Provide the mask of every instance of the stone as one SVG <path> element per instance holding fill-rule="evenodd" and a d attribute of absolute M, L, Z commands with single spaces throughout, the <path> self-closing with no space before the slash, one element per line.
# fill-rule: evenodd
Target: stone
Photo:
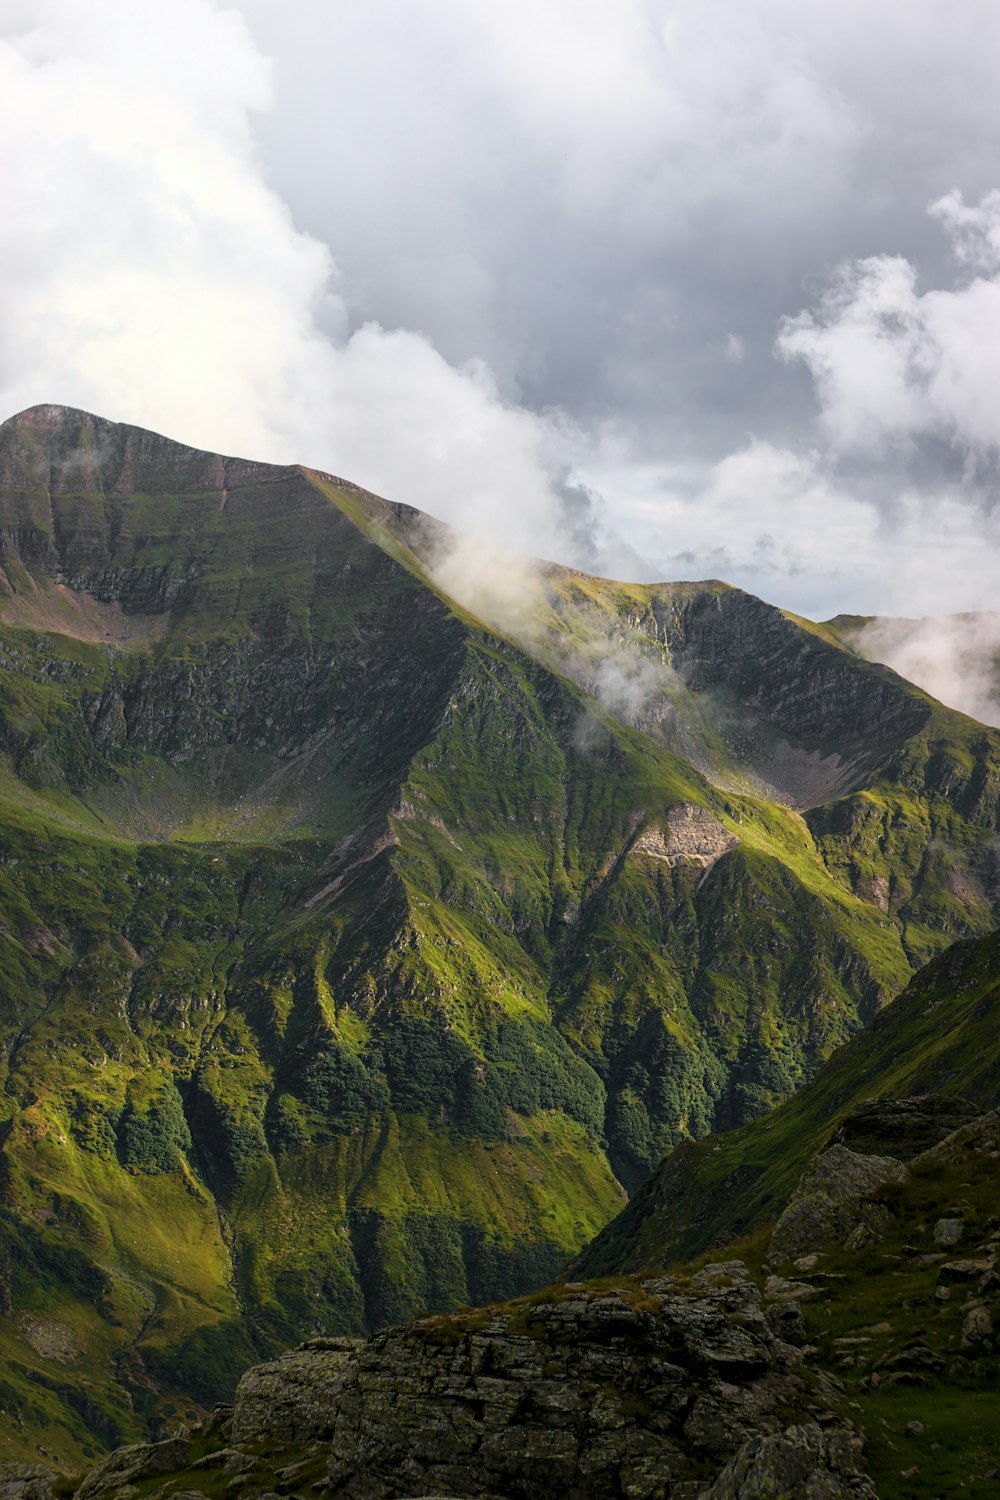
<path fill-rule="evenodd" d="M 964 1233 L 964 1221 L 960 1218 L 942 1218 L 935 1223 L 933 1234 L 934 1243 L 945 1249 L 955 1248 L 961 1241 Z"/>
<path fill-rule="evenodd" d="M 776 1337 L 786 1343 L 795 1346 L 805 1343 L 807 1335 L 805 1323 L 799 1302 L 792 1297 L 777 1302 L 767 1309 L 766 1315 L 769 1326 Z"/>
<path fill-rule="evenodd" d="M 937 1145 L 958 1130 L 979 1118 L 983 1112 L 979 1107 L 962 1098 L 945 1094 L 931 1094 L 900 1099 L 875 1099 L 865 1101 L 850 1111 L 841 1124 L 831 1143 L 841 1145 L 858 1154 L 892 1158 L 907 1163 Z"/>
<path fill-rule="evenodd" d="M 810 1500 L 876 1500 L 876 1493 L 862 1465 L 860 1440 L 846 1424 L 822 1427 L 813 1422 L 790 1427 L 779 1434 L 748 1439 L 699 1500 L 776 1500 L 780 1497 L 806 1497 Z"/>
<path fill-rule="evenodd" d="M 989 1260 L 971 1259 L 957 1259 L 941 1264 L 938 1273 L 938 1283 L 944 1285 L 953 1284 L 968 1281 L 978 1281 L 992 1270 L 992 1264 Z"/>
<path fill-rule="evenodd" d="M 812 1399 L 761 1310 L 760 1294 L 737 1263 L 721 1263 L 685 1280 L 659 1276 L 615 1289 L 562 1288 L 548 1298 L 467 1315 L 430 1319 L 374 1335 L 346 1366 L 337 1392 L 329 1466 L 330 1496 L 345 1500 L 386 1500 L 399 1495 L 556 1496 L 579 1500 L 585 1497 L 699 1495 L 706 1462 L 721 1468 L 750 1436 L 783 1430 L 788 1402 Z"/>
<path fill-rule="evenodd" d="M 53 1500 L 52 1483 L 58 1478 L 55 1472 L 42 1465 L 14 1462 L 0 1463 L 0 1500 Z"/>
<path fill-rule="evenodd" d="M 224 1439 L 230 1426 L 234 1409 L 232 1405 L 219 1403 L 214 1406 L 200 1425 L 199 1434 L 202 1439 L 216 1435 Z"/>
<path fill-rule="evenodd" d="M 766 1301 L 773 1301 L 785 1299 L 798 1299 L 816 1295 L 819 1289 L 807 1283 L 788 1279 L 772 1274 L 766 1280 L 764 1294 Z"/>
<path fill-rule="evenodd" d="M 777 1221 L 770 1244 L 771 1262 L 778 1264 L 850 1242 L 853 1249 L 882 1239 L 891 1221 L 888 1206 L 873 1199 L 878 1190 L 890 1184 L 906 1181 L 907 1169 L 898 1159 L 858 1154 L 837 1143 L 812 1160 L 789 1203 Z"/>
<path fill-rule="evenodd" d="M 907 1423 L 906 1430 L 907 1434 L 912 1437 L 919 1437 L 924 1435 L 926 1429 L 923 1423 L 918 1420 L 913 1420 Z"/>
<path fill-rule="evenodd" d="M 153 1444 L 136 1444 L 115 1450 L 86 1475 L 76 1492 L 75 1500 L 95 1500 L 99 1497 L 112 1496 L 117 1500 L 122 1500 L 124 1492 L 131 1489 L 141 1481 L 157 1477 L 185 1467 L 191 1444 L 190 1437 L 175 1437 Z"/>
<path fill-rule="evenodd" d="M 991 1314 L 986 1306 L 979 1304 L 972 1307 L 966 1314 L 961 1331 L 961 1348 L 966 1349 L 976 1349 L 993 1342 L 993 1326 Z"/>
<path fill-rule="evenodd" d="M 242 1378 L 236 1392 L 230 1437 L 234 1446 L 265 1441 L 276 1443 L 305 1443 L 329 1437 L 333 1426 L 335 1397 L 344 1372 L 364 1340 L 350 1338 L 325 1338 L 302 1346 L 274 1360 L 251 1368 Z"/>

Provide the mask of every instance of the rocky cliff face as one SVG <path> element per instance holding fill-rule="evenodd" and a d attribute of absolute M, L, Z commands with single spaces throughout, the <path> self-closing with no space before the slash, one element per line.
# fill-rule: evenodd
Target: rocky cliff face
<path fill-rule="evenodd" d="M 922 952 L 993 923 L 998 739 L 778 611 L 720 585 L 633 589 L 551 569 L 542 618 L 518 643 L 477 623 L 430 584 L 420 550 L 442 543 L 440 527 L 327 476 L 221 458 L 61 408 L 38 408 L 0 428 L 0 900 L 0 1071 L 3 1077 L 0 1332 L 14 1453 L 28 1461 L 44 1446 L 74 1462 L 210 1406 L 245 1366 L 309 1335 L 350 1336 L 436 1310 L 511 1296 L 556 1274 L 675 1142 L 759 1117 L 900 988 Z M 595 642 L 666 670 L 636 714 L 590 695 Z M 791 764 L 837 774 L 805 818 L 764 791 Z M 860 720 L 879 729 L 863 755 L 853 731 Z"/>

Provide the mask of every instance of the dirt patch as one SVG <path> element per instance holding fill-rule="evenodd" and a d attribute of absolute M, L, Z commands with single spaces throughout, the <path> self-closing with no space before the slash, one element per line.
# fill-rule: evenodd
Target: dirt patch
<path fill-rule="evenodd" d="M 5 598 L 0 593 L 0 617 L 5 625 L 19 627 L 43 633 L 62 634 L 79 640 L 101 644 L 126 645 L 144 642 L 162 637 L 169 623 L 169 615 L 127 614 L 116 601 L 104 602 L 85 592 L 71 589 L 58 582 L 39 583 L 26 574 L 23 588 Z M 0 590 L 4 590 L 4 581 L 0 581 Z"/>

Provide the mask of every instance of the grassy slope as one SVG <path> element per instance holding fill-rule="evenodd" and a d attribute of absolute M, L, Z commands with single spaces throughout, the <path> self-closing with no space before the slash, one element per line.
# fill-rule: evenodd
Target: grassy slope
<path fill-rule="evenodd" d="M 788 1200 L 809 1157 L 832 1136 L 841 1117 L 861 1100 L 878 1097 L 895 1098 L 931 1092 L 951 1092 L 992 1108 L 1000 1104 L 1000 936 L 994 934 L 955 945 L 919 972 L 901 996 L 828 1060 L 811 1084 L 770 1114 L 738 1130 L 682 1145 L 662 1164 L 620 1216 L 603 1231 L 575 1265 L 580 1273 L 602 1274 L 610 1270 L 633 1270 L 687 1259 L 713 1245 L 736 1239 L 775 1219 Z"/>
<path fill-rule="evenodd" d="M 772 652 L 768 673 L 711 689 L 762 701 L 766 741 L 818 712 L 830 681 L 871 683 L 896 765 L 860 793 L 803 816 L 751 792 L 713 789 L 651 724 L 626 725 L 567 678 L 571 662 L 539 648 L 544 664 L 433 593 L 390 508 L 325 479 L 218 459 L 82 418 L 68 443 L 41 418 L 0 434 L 7 623 L 0 627 L 0 750 L 4 757 L 0 1031 L 5 1035 L 0 1333 L 9 1360 L 5 1404 L 24 1455 L 41 1446 L 69 1460 L 225 1391 L 248 1360 L 311 1331 L 361 1328 L 431 1308 L 507 1295 L 544 1279 L 619 1208 L 622 1193 L 684 1135 L 758 1114 L 796 1085 L 908 976 L 914 934 L 929 945 L 993 921 L 974 874 L 996 826 L 993 739 L 959 716 L 920 711 L 921 732 L 896 745 L 883 675 L 724 586 L 655 591 L 574 578 L 588 611 L 567 622 L 567 579 L 556 588 L 552 628 L 595 638 L 594 610 L 712 678 L 711 632 Z M 632 848 L 677 805 L 702 807 L 740 842 L 709 871 Z M 687 685 L 676 696 L 721 759 L 737 753 Z M 898 861 L 913 874 L 882 910 L 865 883 Z M 933 735 L 953 748 L 941 777 Z M 782 701 L 784 679 L 803 685 L 795 703 Z"/>

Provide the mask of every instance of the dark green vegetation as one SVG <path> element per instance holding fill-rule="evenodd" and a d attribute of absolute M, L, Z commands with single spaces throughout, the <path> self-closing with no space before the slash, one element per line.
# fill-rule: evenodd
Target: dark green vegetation
<path fill-rule="evenodd" d="M 484 626 L 429 582 L 441 529 L 329 477 L 215 457 L 60 408 L 36 408 L 0 428 L 0 1067 L 3 1073 L 0 1173 L 0 1398 L 15 1457 L 43 1450 L 73 1463 L 226 1392 L 245 1365 L 313 1331 L 345 1332 L 520 1292 L 545 1280 L 603 1226 L 671 1145 L 764 1115 L 902 987 L 915 965 L 954 938 L 991 930 L 996 920 L 1000 738 L 844 649 L 830 634 L 720 584 L 628 587 L 549 568 L 514 638 Z M 645 684 L 639 699 L 589 696 L 609 651 Z"/>
<path fill-rule="evenodd" d="M 809 1158 L 831 1138 L 841 1117 L 867 1099 L 896 1099 L 944 1091 L 972 1101 L 984 1110 L 1000 1106 L 1000 933 L 958 943 L 919 972 L 901 996 L 826 1062 L 810 1085 L 767 1116 L 730 1133 L 680 1145 L 651 1176 L 627 1206 L 575 1263 L 580 1274 L 598 1274 L 681 1262 L 773 1223 L 787 1202 Z"/>

